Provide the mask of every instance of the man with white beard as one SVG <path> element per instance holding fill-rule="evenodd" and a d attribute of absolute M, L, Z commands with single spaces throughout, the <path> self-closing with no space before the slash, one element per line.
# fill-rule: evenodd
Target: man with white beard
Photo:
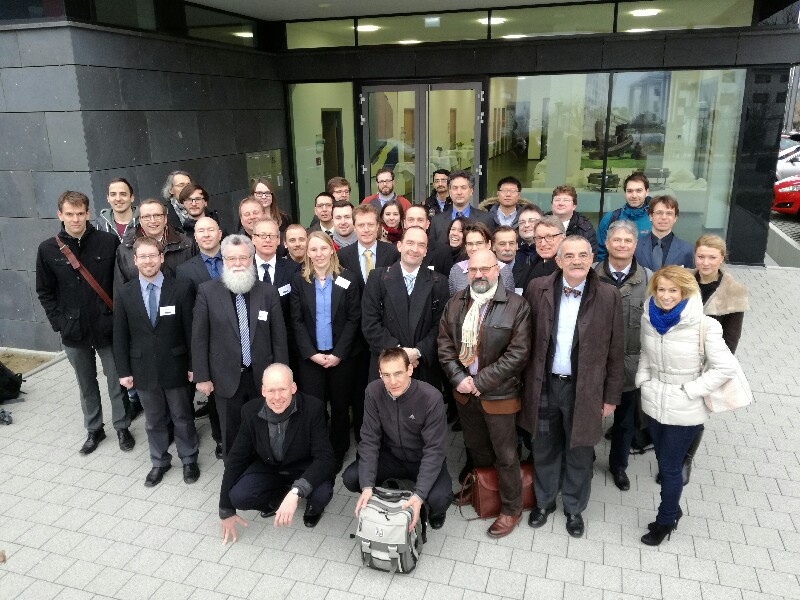
<path fill-rule="evenodd" d="M 242 235 L 230 235 L 222 241 L 221 250 L 223 265 L 221 279 L 203 282 L 198 288 L 194 314 L 192 337 L 192 366 L 197 388 L 203 394 L 215 393 L 222 434 L 223 457 L 227 457 L 238 432 L 241 421 L 241 408 L 249 400 L 259 396 L 262 373 L 273 362 L 288 364 L 288 349 L 285 326 L 277 290 L 272 286 L 257 280 L 253 257 L 255 250 L 251 240 Z"/>

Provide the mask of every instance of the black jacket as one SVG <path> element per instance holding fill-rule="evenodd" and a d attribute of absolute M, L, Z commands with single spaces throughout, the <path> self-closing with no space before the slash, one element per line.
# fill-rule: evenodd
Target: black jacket
<path fill-rule="evenodd" d="M 429 240 L 441 245 L 449 246 L 448 233 L 452 220 L 452 205 L 450 210 L 437 214 L 431 221 L 428 231 Z M 497 226 L 495 220 L 491 214 L 474 206 L 471 205 L 469 221 L 484 223 L 492 234 Z"/>
<path fill-rule="evenodd" d="M 162 249 L 164 253 L 164 262 L 161 270 L 166 275 L 175 277 L 177 266 L 187 261 L 199 252 L 193 240 L 171 226 L 167 225 L 165 231 L 165 242 Z M 140 225 L 126 233 L 117 251 L 116 264 L 114 278 L 115 289 L 121 288 L 123 284 L 132 279 L 138 278 L 138 271 L 135 265 L 133 256 L 134 254 L 133 245 L 136 239 L 145 236 Z"/>
<path fill-rule="evenodd" d="M 260 414 L 265 405 L 264 398 L 254 399 L 243 406 L 241 427 L 225 463 L 219 502 L 220 516 L 224 518 L 236 513 L 228 495 L 230 490 L 254 460 L 258 458 L 269 466 L 289 471 L 303 469 L 301 477 L 310 483 L 313 488 L 335 477 L 337 467 L 325 420 L 325 405 L 317 398 L 296 392 L 296 412 L 290 416 L 284 442 L 283 460 L 279 462 L 275 460 L 270 444 L 268 421 Z"/>
<path fill-rule="evenodd" d="M 578 211 L 574 211 L 572 216 L 566 228 L 566 236 L 570 236 L 577 235 L 582 237 L 590 243 L 593 253 L 597 256 L 598 248 L 598 242 L 596 233 L 594 228 L 590 221 Z M 553 215 L 550 211 L 547 215 Z"/>
<path fill-rule="evenodd" d="M 63 345 L 71 347 L 108 347 L 112 340 L 113 318 L 112 312 L 79 273 L 73 269 L 57 245 L 53 236 L 39 244 L 36 265 L 36 289 L 39 300 L 54 331 L 60 332 Z M 98 231 L 90 222 L 80 240 L 68 235 L 62 226 L 59 237 L 71 250 L 109 296 L 113 296 L 113 284 L 115 257 L 119 241 L 115 234 Z"/>
<path fill-rule="evenodd" d="M 188 385 L 188 373 L 191 369 L 190 352 L 191 343 L 192 313 L 194 298 L 192 283 L 165 276 L 159 300 L 159 313 L 163 312 L 161 307 L 172 307 L 172 314 L 159 314 L 154 328 L 150 321 L 141 292 L 140 281 L 137 277 L 124 285 L 118 292 L 115 303 L 113 347 L 116 366 L 119 377 L 133 376 L 135 388 L 145 390 L 172 389 Z"/>
<path fill-rule="evenodd" d="M 341 266 L 351 272 L 355 275 L 359 285 L 359 289 L 362 294 L 366 283 L 362 276 L 360 258 L 358 252 L 358 241 L 346 247 L 340 249 L 337 253 Z M 395 245 L 381 241 L 377 241 L 376 255 L 373 262 L 375 268 L 382 267 L 387 267 L 399 260 L 400 254 Z"/>
<path fill-rule="evenodd" d="M 441 393 L 427 383 L 412 379 L 408 390 L 395 400 L 390 396 L 381 380 L 372 381 L 366 388 L 364 404 L 364 417 L 358 449 L 359 459 L 358 463 L 359 483 L 362 488 L 375 486 L 380 448 L 384 448 L 401 461 L 420 464 L 414 491 L 422 500 L 426 499 L 441 470 L 446 457 L 447 439 L 447 426 L 445 408 Z"/>

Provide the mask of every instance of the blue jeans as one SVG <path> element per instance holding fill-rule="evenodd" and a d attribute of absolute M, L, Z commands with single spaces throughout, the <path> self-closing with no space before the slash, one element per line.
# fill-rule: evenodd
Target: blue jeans
<path fill-rule="evenodd" d="M 659 506 L 656 522 L 663 525 L 670 525 L 675 522 L 683 486 L 682 466 L 688 449 L 703 426 L 699 425 L 685 426 L 662 424 L 648 416 L 648 426 L 654 445 L 661 478 L 661 502 Z"/>

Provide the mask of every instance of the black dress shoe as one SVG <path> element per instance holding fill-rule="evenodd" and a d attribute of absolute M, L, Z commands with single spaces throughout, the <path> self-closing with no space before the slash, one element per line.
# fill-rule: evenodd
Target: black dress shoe
<path fill-rule="evenodd" d="M 612 471 L 612 475 L 615 486 L 622 491 L 628 491 L 630 488 L 630 481 L 625 471 Z"/>
<path fill-rule="evenodd" d="M 124 451 L 129 451 L 133 449 L 135 445 L 135 441 L 133 437 L 130 433 L 129 429 L 125 428 L 126 429 L 118 429 L 117 432 L 119 444 L 120 449 Z"/>
<path fill-rule="evenodd" d="M 286 490 L 281 493 L 277 493 L 273 495 L 271 499 L 268 501 L 266 509 L 260 512 L 260 516 L 265 519 L 272 517 L 276 514 L 277 510 L 280 506 L 288 490 Z"/>
<path fill-rule="evenodd" d="M 305 509 L 303 517 L 303 521 L 305 526 L 311 528 L 315 527 L 318 523 L 325 509 L 317 509 L 309 502 L 308 502 Z"/>
<path fill-rule="evenodd" d="M 545 525 L 549 515 L 555 511 L 556 506 L 552 505 L 551 507 L 544 508 L 534 507 L 529 515 L 528 522 L 529 526 L 533 528 L 539 528 Z"/>
<path fill-rule="evenodd" d="M 88 432 L 87 438 L 79 452 L 80 454 L 87 455 L 95 451 L 100 442 L 106 438 L 106 435 L 103 429 Z"/>
<path fill-rule="evenodd" d="M 146 477 L 145 482 L 145 487 L 153 487 L 161 482 L 164 474 L 171 469 L 171 465 L 167 465 L 162 467 L 153 467 Z"/>
<path fill-rule="evenodd" d="M 183 479 L 186 484 L 190 484 L 195 483 L 198 479 L 200 475 L 200 471 L 198 466 L 196 462 L 192 462 L 183 465 Z"/>
<path fill-rule="evenodd" d="M 223 453 L 221 443 L 217 442 L 216 444 L 215 451 L 215 457 L 220 461 L 223 457 Z"/>
<path fill-rule="evenodd" d="M 134 420 L 143 413 L 143 407 L 141 403 L 138 399 L 131 399 L 129 406 L 129 417 L 132 422 Z"/>
<path fill-rule="evenodd" d="M 570 536 L 578 538 L 583 536 L 585 528 L 583 519 L 581 514 L 571 514 L 564 512 L 567 520 L 566 525 L 566 529 Z"/>
<path fill-rule="evenodd" d="M 446 517 L 446 512 L 438 514 L 431 514 L 429 517 L 429 521 L 431 528 L 437 530 L 443 527 Z"/>

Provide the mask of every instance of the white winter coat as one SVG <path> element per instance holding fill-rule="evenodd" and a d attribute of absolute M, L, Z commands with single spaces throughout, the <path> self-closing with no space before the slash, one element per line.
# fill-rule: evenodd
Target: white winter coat
<path fill-rule="evenodd" d="M 641 388 L 642 411 L 662 424 L 689 426 L 701 424 L 707 420 L 709 412 L 702 398 L 736 375 L 736 362 L 722 337 L 722 327 L 715 319 L 703 315 L 702 297 L 698 294 L 690 297 L 681 314 L 680 321 L 661 336 L 650 323 L 649 312 L 650 296 L 645 301 L 641 330 L 641 351 L 635 384 Z M 700 320 L 705 319 L 705 361 L 709 368 L 703 373 L 700 356 Z"/>

